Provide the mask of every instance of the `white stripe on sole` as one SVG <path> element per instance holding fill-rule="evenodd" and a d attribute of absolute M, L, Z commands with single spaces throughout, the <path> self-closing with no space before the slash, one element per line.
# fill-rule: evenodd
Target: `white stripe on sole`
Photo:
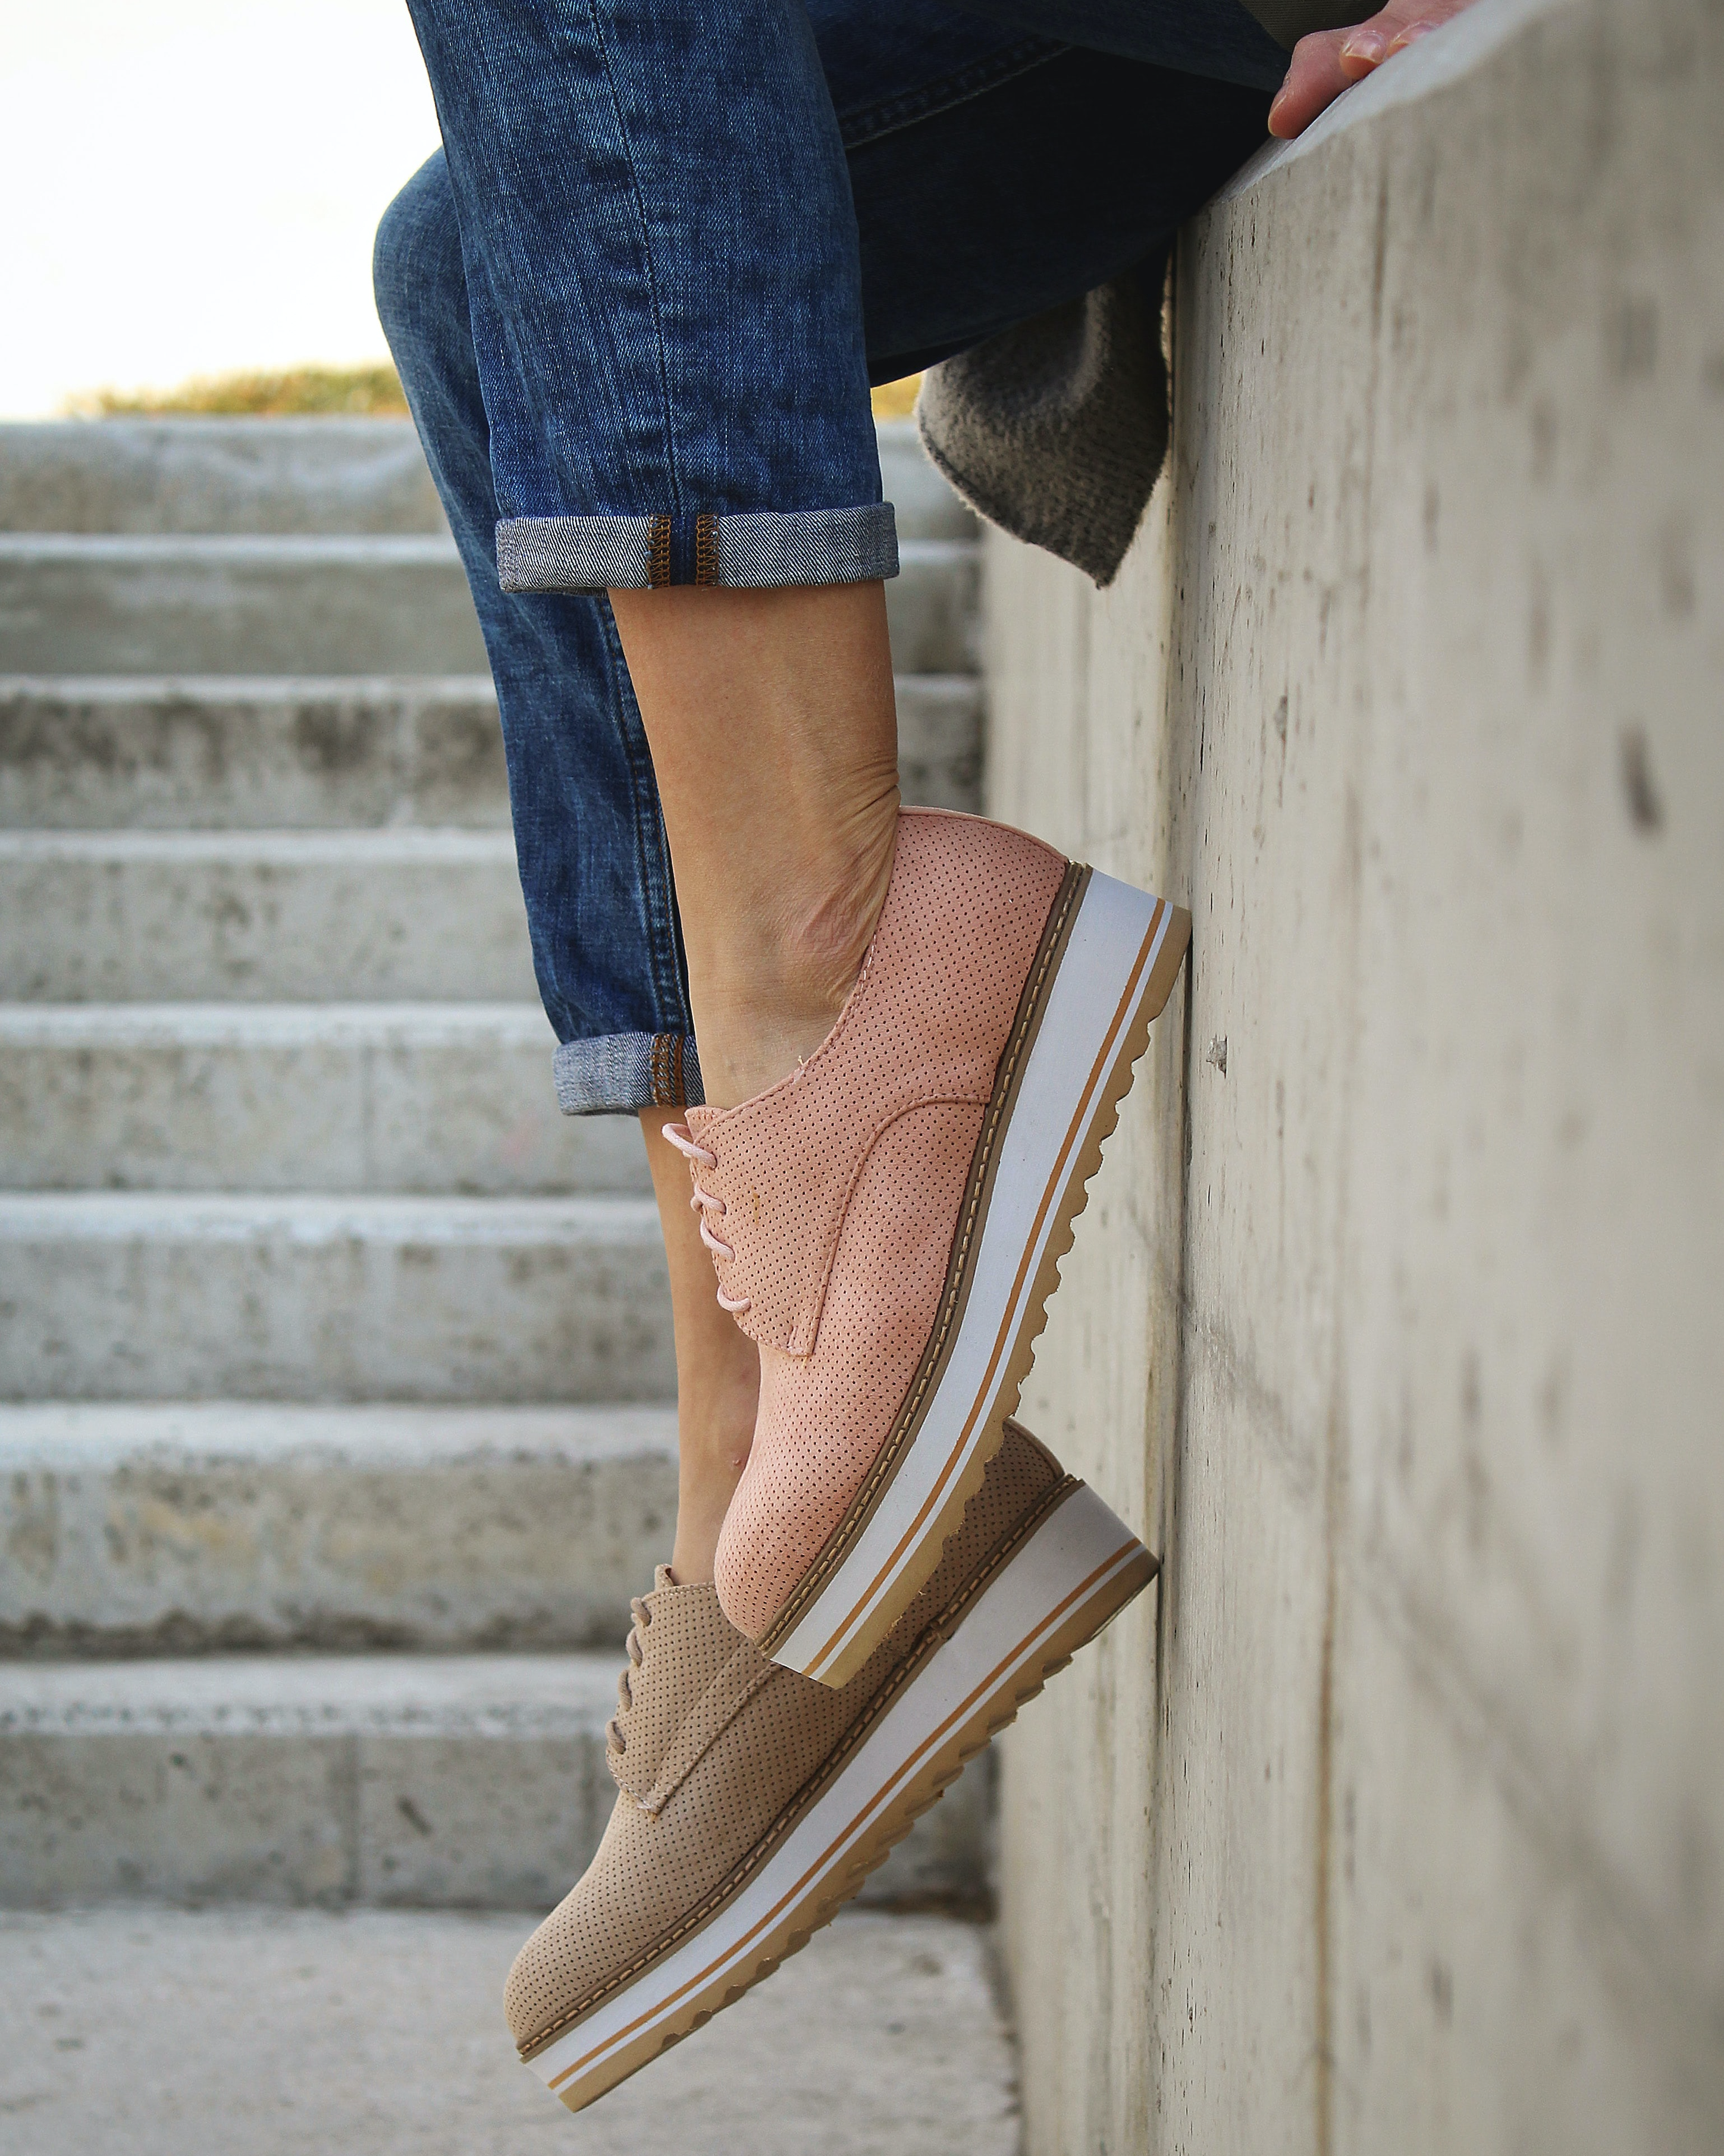
<path fill-rule="evenodd" d="M 615 2080 L 621 2055 L 721 2007 L 729 1994 L 751 1980 L 762 1957 L 782 1953 L 802 1912 L 832 1897 L 890 1810 L 931 1759 L 968 1735 L 975 1741 L 1013 1706 L 1026 1678 L 1039 1682 L 1049 1641 L 1077 1625 L 1076 1643 L 1091 1635 L 1080 1628 L 1088 1610 L 1097 1630 L 1121 1598 L 1121 1575 L 1147 1562 L 1142 1545 L 1087 1486 L 1077 1486 L 992 1580 L 949 1640 L 942 1644 L 750 1884 L 698 1933 L 529 2062 L 535 2072 L 571 2107 L 578 2108 Z"/>
<path fill-rule="evenodd" d="M 1000 1158 L 957 1335 L 921 1426 L 875 1511 L 824 1587 L 772 1656 L 776 1661 L 825 1681 L 872 1649 L 896 1613 L 890 1603 L 895 1586 L 940 1523 L 950 1497 L 998 1415 L 1018 1337 L 1036 1312 L 1036 1281 L 1049 1241 L 1060 1229 L 1066 1189 L 1080 1166 L 1091 1129 L 1111 1107 L 1107 1082 L 1119 1048 L 1150 991 L 1176 909 L 1117 880 L 1092 872 L 1058 968 L 1000 1146 Z"/>

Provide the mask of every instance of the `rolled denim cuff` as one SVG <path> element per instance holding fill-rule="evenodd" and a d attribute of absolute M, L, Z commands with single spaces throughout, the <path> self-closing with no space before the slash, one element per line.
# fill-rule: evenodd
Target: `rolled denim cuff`
<path fill-rule="evenodd" d="M 631 1113 L 649 1107 L 680 1108 L 705 1102 L 694 1037 L 678 1034 L 632 1034 L 566 1041 L 556 1050 L 553 1068 L 557 1097 L 563 1113 L 572 1116 Z"/>
<path fill-rule="evenodd" d="M 889 502 L 795 513 L 529 517 L 501 520 L 496 526 L 497 562 L 501 588 L 508 593 L 588 591 L 691 584 L 751 587 L 851 583 L 895 577 L 899 568 L 895 511 Z"/>

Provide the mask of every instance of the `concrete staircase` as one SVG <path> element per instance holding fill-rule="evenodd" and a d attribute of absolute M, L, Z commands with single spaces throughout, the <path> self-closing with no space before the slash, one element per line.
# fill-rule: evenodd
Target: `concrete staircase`
<path fill-rule="evenodd" d="M 120 1899 L 542 1907 L 585 1864 L 609 1806 L 602 1748 L 629 1605 L 667 1548 L 675 1496 L 672 1353 L 658 1233 L 633 1121 L 568 1122 L 557 1114 L 514 865 L 495 707 L 466 589 L 411 430 L 372 422 L 174 422 L 0 428 L 0 1904 Z M 977 552 L 972 526 L 898 426 L 881 432 L 889 495 L 900 504 L 906 573 L 890 589 L 910 798 L 976 805 L 980 718 L 972 638 Z M 974 1770 L 876 1876 L 875 1897 L 981 1897 L 986 1881 L 987 1778 Z"/>

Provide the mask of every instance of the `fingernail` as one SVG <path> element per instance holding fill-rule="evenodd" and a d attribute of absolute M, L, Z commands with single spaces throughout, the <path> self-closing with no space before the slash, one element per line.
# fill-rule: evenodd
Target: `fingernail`
<path fill-rule="evenodd" d="M 1341 49 L 1341 57 L 1376 63 L 1383 55 L 1385 41 L 1381 33 L 1361 31 L 1346 40 Z"/>

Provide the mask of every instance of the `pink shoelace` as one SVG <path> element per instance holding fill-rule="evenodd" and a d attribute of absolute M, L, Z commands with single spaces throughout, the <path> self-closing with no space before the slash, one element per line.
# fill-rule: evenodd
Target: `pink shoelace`
<path fill-rule="evenodd" d="M 702 1189 L 696 1175 L 690 1205 L 699 1213 L 700 1240 L 715 1255 L 728 1260 L 735 1258 L 735 1249 L 712 1234 L 708 1218 L 723 1219 L 727 1209 L 725 1201 Z M 695 1142 L 686 1124 L 670 1122 L 662 1127 L 662 1136 L 698 1168 L 716 1167 L 716 1156 Z M 720 1306 L 734 1316 L 750 1308 L 750 1298 L 729 1298 L 720 1286 L 716 1296 Z"/>

